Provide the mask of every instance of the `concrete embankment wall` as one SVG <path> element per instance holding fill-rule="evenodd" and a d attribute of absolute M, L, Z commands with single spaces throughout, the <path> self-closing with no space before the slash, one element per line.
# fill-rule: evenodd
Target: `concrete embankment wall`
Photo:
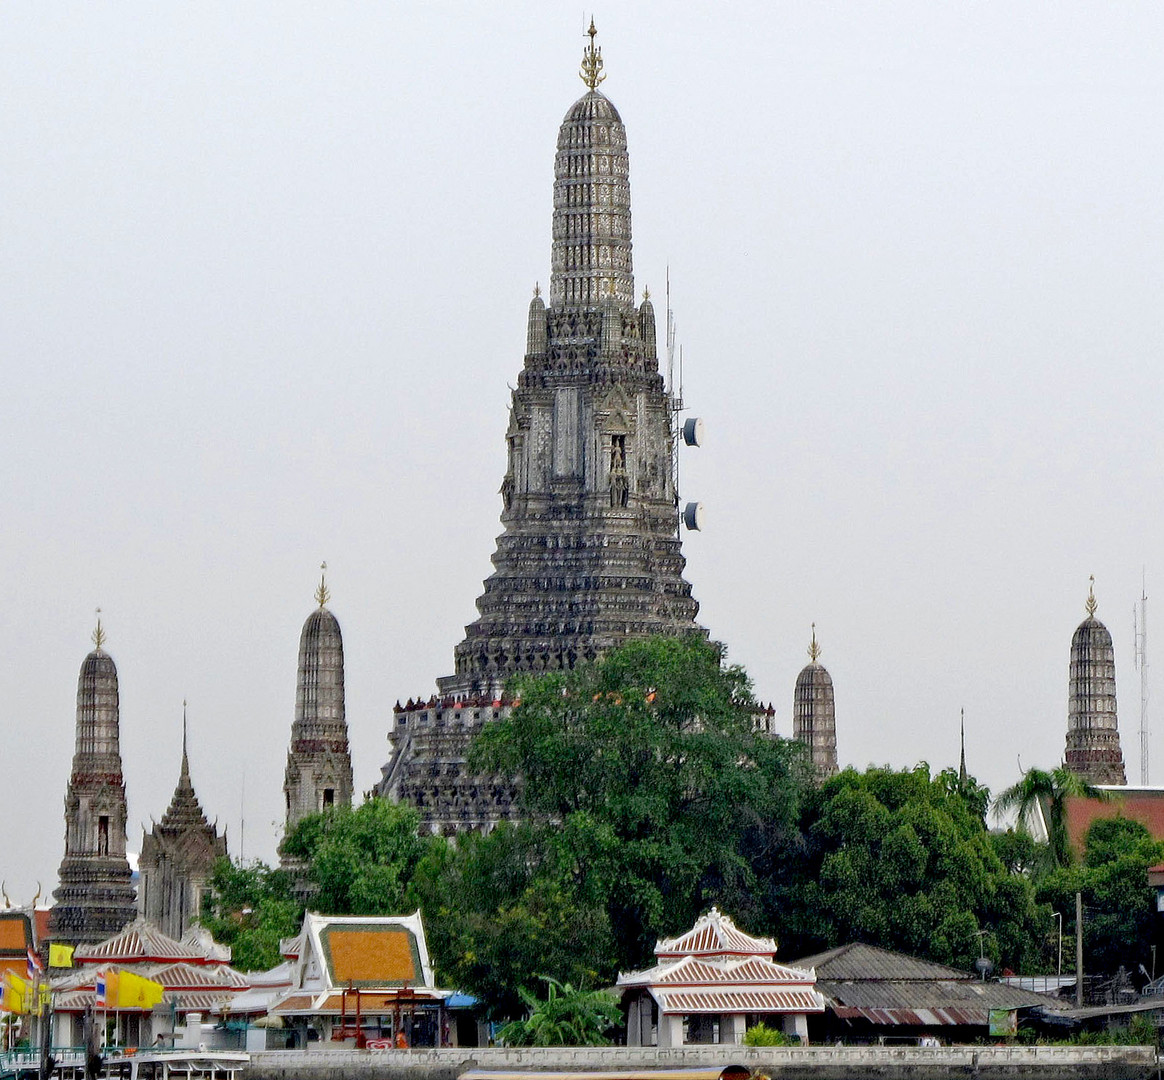
<path fill-rule="evenodd" d="M 503 1049 L 448 1048 L 437 1050 L 378 1051 L 328 1050 L 270 1051 L 252 1055 L 245 1080 L 453 1080 L 467 1069 L 579 1071 L 725 1067 L 734 1063 L 779 1080 L 1158 1080 L 1156 1056 L 1153 1048 L 1109 1046 L 1079 1047 L 842 1047 L 770 1048 L 717 1045 L 666 1049 L 627 1047 Z"/>

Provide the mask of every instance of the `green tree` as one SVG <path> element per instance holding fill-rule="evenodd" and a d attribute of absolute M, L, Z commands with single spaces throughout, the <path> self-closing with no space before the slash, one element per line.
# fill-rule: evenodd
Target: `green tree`
<path fill-rule="evenodd" d="M 757 708 L 744 670 L 723 664 L 721 648 L 695 637 L 634 640 L 575 670 L 517 680 L 513 689 L 520 702 L 509 717 L 484 728 L 472 753 L 475 768 L 520 776 L 523 808 L 541 831 L 541 842 L 555 850 L 558 870 L 570 876 L 579 894 L 600 899 L 616 941 L 605 970 L 634 968 L 649 960 L 657 936 L 684 929 L 713 901 L 737 913 L 755 903 L 757 864 L 795 835 L 795 818 L 804 771 L 799 746 L 758 733 L 754 721 Z"/>
<path fill-rule="evenodd" d="M 418 868 L 413 887 L 424 912 L 430 947 L 442 978 L 482 999 L 493 1017 L 520 1017 L 545 972 L 575 986 L 594 985 L 610 977 L 613 940 L 604 906 L 582 892 L 582 884 L 561 861 L 555 845 L 545 843 L 544 833 L 526 826 L 501 825 L 488 834 L 468 833 L 428 851 Z"/>
<path fill-rule="evenodd" d="M 1047 873 L 1038 881 L 1038 898 L 1064 913 L 1065 965 L 1073 967 L 1075 924 L 1075 893 L 1082 893 L 1085 907 L 1084 931 L 1085 973 L 1112 976 L 1122 965 L 1134 974 L 1141 963 L 1149 969 L 1157 917 L 1153 892 L 1147 885 L 1147 868 L 1164 860 L 1164 844 L 1153 840 L 1145 826 L 1128 818 L 1097 818 L 1088 830 L 1082 862 Z"/>
<path fill-rule="evenodd" d="M 1020 781 L 1000 794 L 994 804 L 994 814 L 998 819 L 1015 813 L 1018 827 L 1036 836 L 1042 830 L 1037 827 L 1037 821 L 1042 817 L 1048 838 L 1047 853 L 1052 867 L 1065 867 L 1073 861 L 1066 825 L 1066 801 L 1070 797 L 1088 798 L 1106 801 L 1110 796 L 1065 767 L 1060 765 L 1049 771 L 1032 768 L 1026 771 Z"/>
<path fill-rule="evenodd" d="M 225 857 L 216 863 L 210 882 L 210 897 L 199 919 L 217 942 L 232 947 L 232 965 L 243 971 L 269 970 L 281 961 L 280 939 L 296 934 L 301 927 L 303 906 L 294 896 L 292 879 L 284 872 L 261 863 L 237 864 Z"/>
<path fill-rule="evenodd" d="M 610 1041 L 604 1034 L 621 1021 L 621 1011 L 618 998 L 610 992 L 602 990 L 581 990 L 546 976 L 547 996 L 540 1000 L 523 988 L 521 998 L 528 1010 L 528 1017 L 508 1023 L 499 1033 L 502 1042 L 511 1046 L 583 1046 L 608 1045 Z"/>
<path fill-rule="evenodd" d="M 428 848 L 445 841 L 419 835 L 419 814 L 414 808 L 372 797 L 357 808 L 339 806 L 303 818 L 286 837 L 281 848 L 283 853 L 306 864 L 305 877 L 311 888 L 311 907 L 329 914 L 385 915 L 414 910 L 417 901 L 409 889 L 418 864 Z"/>
<path fill-rule="evenodd" d="M 960 791 L 944 773 L 932 778 L 927 764 L 908 771 L 874 767 L 861 774 L 850 768 L 830 779 L 807 801 L 802 824 L 806 840 L 803 857 L 772 883 L 771 908 L 787 956 L 794 957 L 850 941 L 865 942 L 969 969 L 979 954 L 979 932 L 985 931 L 985 948 L 995 961 L 1018 970 L 1038 964 L 1048 917 L 1035 906 L 1032 884 L 1025 876 L 1009 872 L 999 859 L 982 818 L 985 803 L 975 792 Z"/>

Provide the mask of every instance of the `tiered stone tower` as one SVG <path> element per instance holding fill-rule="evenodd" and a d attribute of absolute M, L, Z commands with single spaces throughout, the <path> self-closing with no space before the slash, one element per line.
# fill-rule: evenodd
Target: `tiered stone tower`
<path fill-rule="evenodd" d="M 443 830 L 484 827 L 510 814 L 511 790 L 504 778 L 470 776 L 464 770 L 465 749 L 474 732 L 502 709 L 501 688 L 513 673 L 568 669 L 635 635 L 703 633 L 695 622 L 698 606 L 684 577 L 673 470 L 673 403 L 659 371 L 654 310 L 648 297 L 634 305 L 628 153 L 625 130 L 617 109 L 597 88 L 604 77 L 592 25 L 581 73 L 589 91 L 568 110 L 559 132 L 555 162 L 549 306 L 536 290 L 529 308 L 525 361 L 512 401 L 507 435 L 508 465 L 501 485 L 503 530 L 473 623 L 455 651 L 455 674 L 438 680 L 439 697 L 397 708 L 389 736 L 392 752 L 378 791 L 416 804 L 431 827 Z"/>
<path fill-rule="evenodd" d="M 1090 783 L 1098 785 L 1125 785 L 1126 777 L 1118 733 L 1113 643 L 1109 630 L 1094 616 L 1097 609 L 1093 576 L 1086 606 L 1087 617 L 1075 631 L 1072 639 L 1069 675 L 1069 695 L 1065 763 L 1068 768 Z"/>
<path fill-rule="evenodd" d="M 127 806 L 119 746 L 119 692 L 117 671 L 113 659 L 104 649 L 105 635 L 99 619 L 93 637 L 95 648 L 83 661 L 78 681 L 75 750 L 65 803 L 65 854 L 59 870 L 60 885 L 53 893 L 56 903 L 50 915 L 50 934 L 53 939 L 75 943 L 96 943 L 117 933 L 136 916 L 135 892 L 126 855 Z"/>
<path fill-rule="evenodd" d="M 226 837 L 218 835 L 216 827 L 208 822 L 192 785 L 188 763 L 186 717 L 184 713 L 182 756 L 179 780 L 170 804 L 160 823 L 155 823 L 150 833 L 144 833 L 139 868 L 138 911 L 168 937 L 180 940 L 200 912 L 216 860 L 227 855 Z"/>
<path fill-rule="evenodd" d="M 817 642 L 813 623 L 811 644 L 809 648 L 810 664 L 804 667 L 797 677 L 794 695 L 794 737 L 808 747 L 811 761 L 816 776 L 822 781 L 838 771 L 834 694 L 833 682 L 827 669 L 817 661 L 822 651 Z"/>
<path fill-rule="evenodd" d="M 286 826 L 287 831 L 306 815 L 337 805 L 352 805 L 353 777 L 345 712 L 343 643 L 339 623 L 325 605 L 331 596 L 322 575 L 316 594 L 318 607 L 307 619 L 302 629 L 299 650 L 296 708 L 285 772 Z"/>

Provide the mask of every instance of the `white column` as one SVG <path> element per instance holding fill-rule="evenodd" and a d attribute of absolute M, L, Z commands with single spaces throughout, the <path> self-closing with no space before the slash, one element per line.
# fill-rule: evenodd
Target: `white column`
<path fill-rule="evenodd" d="M 784 1015 L 783 1026 L 785 1034 L 799 1037 L 802 1045 L 808 1045 L 807 1015 L 803 1013 L 793 1013 Z"/>
<path fill-rule="evenodd" d="M 658 1045 L 662 1048 L 683 1046 L 683 1032 L 682 1015 L 676 1014 L 660 1014 L 658 1027 L 659 1035 Z"/>
<path fill-rule="evenodd" d="M 746 1031 L 746 1014 L 741 1013 L 737 1014 L 723 1014 L 721 1021 L 721 1042 L 726 1044 L 741 1045 Z"/>

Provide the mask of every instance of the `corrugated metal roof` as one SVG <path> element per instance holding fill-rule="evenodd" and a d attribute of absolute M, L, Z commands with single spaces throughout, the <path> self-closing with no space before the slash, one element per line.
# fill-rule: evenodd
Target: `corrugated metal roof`
<path fill-rule="evenodd" d="M 794 961 L 796 967 L 815 968 L 819 980 L 892 980 L 977 979 L 975 975 L 958 969 L 862 943 L 851 943 L 830 950 Z"/>
<path fill-rule="evenodd" d="M 826 996 L 834 1007 L 880 1010 L 906 1010 L 959 1008 L 982 1012 L 992 1009 L 1016 1009 L 1034 1006 L 1063 1007 L 1057 999 L 1002 984 L 968 979 L 916 981 L 882 980 L 840 981 L 822 978 L 817 984 L 817 989 Z"/>
<path fill-rule="evenodd" d="M 988 1010 L 980 1010 L 953 1008 L 942 1008 L 911 1010 L 901 1009 L 868 1009 L 835 1007 L 833 1011 L 841 1019 L 864 1019 L 878 1026 L 898 1026 L 921 1027 L 944 1026 L 986 1026 L 989 1021 Z"/>
<path fill-rule="evenodd" d="M 823 1012 L 827 1004 L 821 995 L 807 989 L 764 990 L 701 988 L 681 990 L 653 990 L 652 995 L 658 1003 L 661 1012 L 673 1014 L 718 1013 L 760 1013 Z"/>

